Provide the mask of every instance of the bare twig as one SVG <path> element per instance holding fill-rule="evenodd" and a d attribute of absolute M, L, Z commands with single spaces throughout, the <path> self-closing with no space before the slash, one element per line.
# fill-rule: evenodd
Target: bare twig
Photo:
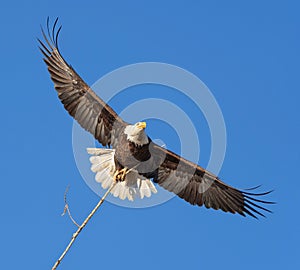
<path fill-rule="evenodd" d="M 71 247 L 77 237 L 82 230 L 86 225 L 91 218 L 102 204 L 112 189 L 113 189 L 117 182 L 115 180 L 113 183 L 103 196 L 95 207 L 84 221 L 73 235 L 68 245 L 57 261 L 55 263 L 53 267 L 52 266 L 52 270 L 55 270 L 62 260 Z"/>
<path fill-rule="evenodd" d="M 66 212 L 67 212 L 72 222 L 79 228 L 80 226 L 73 218 L 70 211 L 69 206 L 67 202 L 67 194 L 70 186 L 68 185 L 65 192 L 64 196 L 64 200 L 65 204 L 63 214 L 62 212 L 62 216 L 64 216 Z"/>

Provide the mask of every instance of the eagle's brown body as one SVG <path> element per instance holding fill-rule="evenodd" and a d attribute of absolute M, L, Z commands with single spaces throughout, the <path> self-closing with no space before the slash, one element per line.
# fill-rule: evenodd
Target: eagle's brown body
<path fill-rule="evenodd" d="M 126 167 L 129 169 L 136 167 L 138 171 L 138 166 L 141 166 L 141 162 L 144 162 L 150 159 L 151 155 L 149 151 L 149 146 L 150 142 L 147 144 L 140 146 L 137 145 L 133 142 L 127 140 L 127 137 L 123 132 L 119 139 L 118 143 L 119 147 L 116 148 L 115 158 L 118 165 L 123 168 Z"/>

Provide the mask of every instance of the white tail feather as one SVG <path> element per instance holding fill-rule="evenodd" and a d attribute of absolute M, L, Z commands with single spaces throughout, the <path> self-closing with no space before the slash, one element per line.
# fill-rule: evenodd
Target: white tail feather
<path fill-rule="evenodd" d="M 131 170 L 126 176 L 125 181 L 119 182 L 114 187 L 111 192 L 114 197 L 118 197 L 123 200 L 127 199 L 132 201 L 136 198 L 150 197 L 154 193 L 158 193 L 152 181 L 138 174 L 137 170 Z M 101 183 L 102 189 L 108 189 L 112 185 L 114 176 L 116 169 L 114 160 L 115 150 L 111 149 L 95 148 L 87 148 L 87 152 L 92 155 L 90 158 L 91 166 L 91 170 L 96 174 L 95 178 L 97 182 Z"/>

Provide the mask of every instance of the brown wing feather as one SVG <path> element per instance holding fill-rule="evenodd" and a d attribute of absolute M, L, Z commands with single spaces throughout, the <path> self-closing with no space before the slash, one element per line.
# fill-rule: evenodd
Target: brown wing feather
<path fill-rule="evenodd" d="M 185 200 L 193 205 L 204 206 L 207 208 L 220 209 L 226 212 L 237 213 L 243 216 L 247 214 L 253 217 L 257 218 L 257 215 L 264 216 L 264 214 L 258 210 L 272 212 L 256 203 L 271 204 L 274 202 L 263 201 L 255 198 L 255 196 L 268 195 L 271 191 L 259 194 L 251 193 L 239 190 L 224 183 L 218 177 L 199 166 L 181 157 L 176 154 L 157 145 L 153 145 L 153 154 L 159 157 L 164 157 L 163 161 L 159 166 L 157 175 L 154 179 L 154 181 L 167 190 L 173 192 Z"/>
<path fill-rule="evenodd" d="M 52 34 L 51 36 L 49 25 L 49 20 L 48 18 L 47 23 L 48 37 L 42 29 L 42 31 L 46 44 L 38 39 L 41 46 L 40 49 L 45 57 L 44 60 L 48 67 L 49 72 L 59 98 L 70 115 L 75 118 L 82 127 L 89 132 L 104 146 L 116 145 L 118 136 L 120 131 L 127 124 L 119 117 L 115 111 L 100 98 L 92 90 L 81 78 L 71 66 L 67 63 L 59 52 L 57 40 L 61 27 L 56 31 L 55 28 L 58 20 L 56 20 L 52 29 Z"/>

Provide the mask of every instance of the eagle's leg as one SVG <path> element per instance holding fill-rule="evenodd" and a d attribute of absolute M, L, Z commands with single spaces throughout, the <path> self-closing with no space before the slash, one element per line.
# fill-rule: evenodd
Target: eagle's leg
<path fill-rule="evenodd" d="M 116 171 L 114 177 L 115 181 L 117 182 L 124 181 L 127 173 L 130 172 L 127 170 L 129 169 L 125 167 L 121 169 Z"/>

